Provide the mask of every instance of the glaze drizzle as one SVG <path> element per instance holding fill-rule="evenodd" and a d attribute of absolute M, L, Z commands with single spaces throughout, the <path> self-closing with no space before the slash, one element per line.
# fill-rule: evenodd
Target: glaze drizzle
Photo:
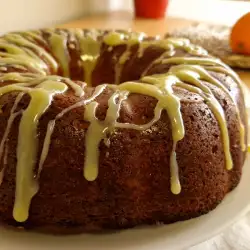
<path fill-rule="evenodd" d="M 83 118 L 89 124 L 85 137 L 85 160 L 83 164 L 83 176 L 89 181 L 94 181 L 98 178 L 99 158 L 99 145 L 103 141 L 108 148 L 111 142 L 113 132 L 118 128 L 142 131 L 147 130 L 159 120 L 164 109 L 167 113 L 171 122 L 173 144 L 170 159 L 170 188 L 172 193 L 176 195 L 181 192 L 178 163 L 176 157 L 177 143 L 185 137 L 185 129 L 181 112 L 181 100 L 175 92 L 173 87 L 181 88 L 199 95 L 209 107 L 217 120 L 220 128 L 225 158 L 225 167 L 229 170 L 233 168 L 227 124 L 223 108 L 215 96 L 212 90 L 206 83 L 222 90 L 233 104 L 235 108 L 239 122 L 240 140 L 242 151 L 246 151 L 245 138 L 245 130 L 236 101 L 228 89 L 209 72 L 218 72 L 230 76 L 238 85 L 242 83 L 233 71 L 219 60 L 208 56 L 207 52 L 199 46 L 192 45 L 187 39 L 155 39 L 149 41 L 146 35 L 141 33 L 110 31 L 112 32 L 84 31 L 79 29 L 71 30 L 59 30 L 47 29 L 43 31 L 33 31 L 10 33 L 0 38 L 0 63 L 0 83 L 9 83 L 0 87 L 0 96 L 13 92 L 19 92 L 11 111 L 0 145 L 0 160 L 5 162 L 1 169 L 0 176 L 2 181 L 6 164 L 8 146 L 7 141 L 13 122 L 17 116 L 21 116 L 19 131 L 17 150 L 16 183 L 16 192 L 13 216 L 16 221 L 23 222 L 28 219 L 30 204 L 39 187 L 39 177 L 48 154 L 52 136 L 56 125 L 56 121 L 72 110 L 84 106 Z M 70 57 L 68 47 L 68 37 L 72 37 L 80 51 L 81 59 L 78 66 L 83 68 L 84 74 L 84 81 L 91 86 L 93 73 L 100 57 L 104 44 L 111 52 L 115 46 L 123 45 L 127 47 L 117 60 L 114 70 L 115 80 L 114 84 L 102 84 L 97 87 L 89 98 L 84 99 L 86 83 L 83 87 L 66 77 L 71 77 L 70 66 Z M 127 99 L 132 92 L 153 97 L 157 100 L 153 119 L 146 124 L 139 125 L 118 122 L 123 101 Z M 142 57 L 148 47 L 160 47 L 165 51 L 147 66 L 138 81 L 120 82 L 124 64 L 131 58 L 131 47 L 138 44 L 137 57 Z M 74 92 L 75 96 L 80 97 L 79 101 L 61 111 L 54 119 L 48 122 L 41 155 L 37 156 L 37 130 L 40 117 L 48 110 L 56 95 L 66 94 L 69 90 Z M 108 107 L 104 121 L 99 119 L 95 116 L 99 104 L 96 100 L 107 88 L 111 88 L 113 92 L 108 101 Z M 159 64 L 167 64 L 171 66 L 167 73 L 148 75 L 151 69 Z M 30 103 L 25 110 L 16 111 L 21 100 L 26 93 L 30 96 Z M 181 49 L 190 54 L 190 57 L 174 57 L 176 49 Z M 14 73 L 8 72 L 8 66 L 14 67 L 18 71 Z M 34 167 L 38 162 L 38 173 L 34 178 Z M 62 76 L 57 75 L 61 69 Z M 24 69 L 24 73 L 17 72 Z"/>

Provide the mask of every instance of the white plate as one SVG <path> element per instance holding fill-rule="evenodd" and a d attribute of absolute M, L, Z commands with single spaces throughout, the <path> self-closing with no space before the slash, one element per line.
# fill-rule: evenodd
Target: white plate
<path fill-rule="evenodd" d="M 44 249 L 49 250 L 51 249 L 56 250 L 164 250 L 169 249 L 174 250 L 186 248 L 194 245 L 212 237 L 233 223 L 247 212 L 250 208 L 250 200 L 249 196 L 250 184 L 250 157 L 249 153 L 243 171 L 243 173 L 241 181 L 237 188 L 227 196 L 217 208 L 208 214 L 195 219 L 163 226 L 152 227 L 140 229 L 132 229 L 123 231 L 118 233 L 97 235 L 57 236 L 51 236 L 33 233 L 21 232 L 14 232 L 10 230 L 0 229 L 0 250 L 40 250 Z M 250 102 L 249 95 L 248 94 L 248 99 Z M 250 107 L 250 103 L 246 104 Z"/>

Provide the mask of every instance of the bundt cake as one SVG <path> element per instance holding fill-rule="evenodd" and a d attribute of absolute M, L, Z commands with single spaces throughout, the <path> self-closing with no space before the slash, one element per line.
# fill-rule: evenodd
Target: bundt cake
<path fill-rule="evenodd" d="M 48 233 L 66 233 L 93 232 L 124 229 L 142 225 L 167 224 L 196 217 L 209 212 L 221 202 L 227 193 L 236 187 L 240 180 L 246 153 L 246 136 L 247 132 L 245 106 L 239 78 L 232 70 L 218 59 L 211 56 L 201 47 L 191 44 L 188 39 L 149 37 L 145 34 L 121 30 L 111 31 L 71 29 L 44 29 L 35 31 L 13 32 L 0 37 L 0 118 L 0 157 L 1 161 L 0 210 L 0 221 L 2 225 L 20 228 L 38 230 Z"/>

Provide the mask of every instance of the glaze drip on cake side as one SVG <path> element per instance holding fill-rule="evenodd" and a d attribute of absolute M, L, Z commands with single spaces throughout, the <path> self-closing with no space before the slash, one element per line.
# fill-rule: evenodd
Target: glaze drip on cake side
<path fill-rule="evenodd" d="M 37 192 L 39 187 L 38 180 L 45 160 L 49 152 L 50 142 L 57 120 L 72 110 L 79 107 L 86 107 L 83 116 L 89 123 L 85 139 L 85 160 L 83 168 L 83 175 L 89 181 L 93 181 L 98 177 L 99 155 L 99 144 L 103 139 L 108 148 L 110 143 L 109 138 L 116 128 L 131 129 L 142 131 L 148 129 L 160 119 L 163 109 L 167 112 L 171 122 L 173 146 L 170 158 L 171 190 L 173 194 L 179 194 L 181 190 L 181 184 L 179 178 L 178 162 L 176 158 L 176 149 L 178 142 L 184 138 L 185 132 L 181 111 L 181 101 L 172 88 L 175 86 L 200 95 L 216 117 L 220 128 L 227 170 L 233 167 L 230 150 L 228 130 L 224 112 L 222 107 L 215 97 L 212 91 L 204 82 L 208 83 L 220 89 L 227 94 L 235 107 L 240 127 L 240 142 L 242 151 L 246 151 L 244 126 L 241 120 L 237 104 L 227 88 L 208 72 L 213 72 L 225 73 L 230 76 L 240 85 L 241 83 L 237 76 L 224 64 L 220 61 L 211 57 L 205 58 L 201 56 L 207 56 L 207 52 L 201 48 L 192 44 L 186 39 L 170 39 L 148 41 L 143 33 L 119 32 L 106 32 L 75 30 L 56 30 L 48 29 L 44 31 L 33 31 L 7 34 L 0 39 L 0 48 L 6 52 L 0 52 L 0 62 L 1 82 L 14 82 L 0 88 L 0 95 L 15 91 L 20 92 L 12 108 L 6 129 L 0 145 L 0 157 L 3 158 L 7 149 L 7 140 L 13 121 L 17 115 L 21 115 L 17 150 L 16 183 L 16 194 L 13 215 L 16 221 L 23 222 L 28 219 L 29 209 L 32 198 Z M 68 42 L 68 37 L 73 37 L 80 47 L 81 59 L 79 63 L 84 72 L 84 81 L 91 85 L 93 72 L 100 58 L 100 52 L 103 45 L 108 46 L 109 50 L 117 46 L 123 45 L 127 47 L 117 60 L 115 68 L 115 85 L 109 84 L 103 84 L 98 86 L 90 97 L 82 100 L 61 111 L 53 120 L 49 121 L 41 155 L 37 156 L 37 139 L 36 135 L 40 117 L 44 114 L 51 104 L 55 95 L 65 93 L 72 89 L 77 97 L 83 97 L 85 92 L 83 87 L 64 77 L 70 77 Z M 157 100 L 153 118 L 149 123 L 141 125 L 118 122 L 122 102 L 132 93 L 136 93 L 153 97 Z M 142 74 L 140 80 L 121 83 L 121 73 L 125 64 L 130 58 L 132 45 L 139 45 L 137 57 L 142 57 L 146 49 L 152 46 L 163 48 L 164 52 L 149 65 Z M 98 105 L 96 99 L 108 88 L 112 89 L 113 93 L 108 101 L 108 107 L 105 118 L 102 122 L 95 116 Z M 167 73 L 147 76 L 152 67 L 158 64 L 168 64 L 173 65 Z M 26 110 L 15 111 L 24 94 L 29 94 L 31 100 Z M 178 48 L 185 50 L 192 57 L 172 57 Z M 27 71 L 25 73 L 4 73 L 9 66 Z M 49 36 L 46 44 L 51 50 L 52 55 L 39 45 L 39 43 L 45 44 L 44 34 Z M 39 166 L 38 173 L 34 178 L 34 168 L 37 162 Z M 63 76 L 46 76 L 50 74 L 57 74 L 60 67 Z M 1 169 L 1 177 L 4 173 L 4 168 Z"/>

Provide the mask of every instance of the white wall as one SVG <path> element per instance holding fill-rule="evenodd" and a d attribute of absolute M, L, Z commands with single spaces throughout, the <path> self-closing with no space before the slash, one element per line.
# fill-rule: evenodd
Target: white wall
<path fill-rule="evenodd" d="M 58 23 L 80 17 L 89 12 L 89 0 L 0 0 L 1 4 L 0 5 L 0 32 L 6 32 L 6 31 L 40 27 L 52 25 Z"/>
<path fill-rule="evenodd" d="M 0 25 L 0 33 L 14 30 L 38 28 L 65 22 L 69 20 L 75 19 L 91 13 L 124 10 L 133 11 L 133 0 L 0 0 L 1 4 Z M 219 0 L 170 0 L 170 5 L 167 15 L 174 16 L 213 21 L 214 17 L 222 23 L 232 22 L 244 13 L 250 10 L 250 2 L 246 2 Z M 223 6 L 227 3 L 226 10 Z"/>
<path fill-rule="evenodd" d="M 232 24 L 240 17 L 244 14 L 250 11 L 250 1 L 239 0 L 235 1 L 223 0 L 168 0 L 170 1 L 168 10 L 166 14 L 169 16 L 180 17 L 192 19 L 197 20 L 208 21 L 212 22 L 215 21 L 222 24 Z M 133 11 L 133 1 L 129 0 L 110 0 L 110 9 L 114 10 L 125 9 L 123 10 Z"/>
<path fill-rule="evenodd" d="M 250 1 L 243 1 L 237 0 L 239 1 L 219 0 L 172 0 L 170 5 L 169 11 L 169 15 L 177 17 L 183 17 L 198 20 L 213 22 L 224 24 L 231 25 L 243 15 L 248 12 L 250 12 Z"/>

